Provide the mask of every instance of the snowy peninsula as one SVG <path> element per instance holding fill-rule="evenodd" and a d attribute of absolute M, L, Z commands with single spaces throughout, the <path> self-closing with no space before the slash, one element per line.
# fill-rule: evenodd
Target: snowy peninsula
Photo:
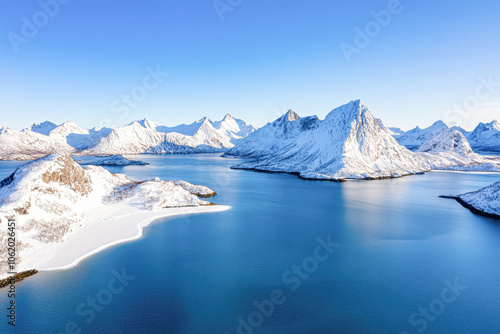
<path fill-rule="evenodd" d="M 51 155 L 28 163 L 20 167 L 11 175 L 0 182 L 0 224 L 6 224 L 9 218 L 16 218 L 17 246 L 17 271 L 32 269 L 49 270 L 68 268 L 77 264 L 83 259 L 113 245 L 141 237 L 144 227 L 158 218 L 177 215 L 214 212 L 228 210 L 229 206 L 215 205 L 199 198 L 215 195 L 214 191 L 204 186 L 191 184 L 185 181 L 164 181 L 157 179 L 140 182 L 132 181 L 122 174 L 113 174 L 101 167 L 93 166 L 82 167 L 68 155 Z M 7 246 L 7 227 L 0 232 L 0 243 Z M 7 276 L 7 266 L 5 262 L 0 266 L 0 279 Z"/>

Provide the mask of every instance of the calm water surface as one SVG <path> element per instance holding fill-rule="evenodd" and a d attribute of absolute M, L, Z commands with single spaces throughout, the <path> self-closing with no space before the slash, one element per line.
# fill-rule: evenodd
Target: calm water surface
<path fill-rule="evenodd" d="M 420 333 L 500 333 L 500 221 L 474 215 L 454 201 L 437 197 L 442 194 L 456 194 L 477 189 L 500 180 L 500 175 L 438 172 L 389 180 L 334 183 L 302 180 L 287 174 L 268 174 L 228 169 L 239 160 L 219 158 L 215 155 L 133 156 L 152 164 L 148 166 L 109 167 L 112 172 L 123 172 L 136 181 L 158 177 L 168 180 L 181 179 L 210 186 L 219 193 L 212 201 L 233 206 L 230 211 L 158 220 L 147 228 L 142 239 L 108 249 L 86 260 L 72 270 L 41 273 L 18 284 L 16 333 L 71 333 L 74 325 L 83 333 L 239 333 L 268 333 Z M 281 290 L 280 304 L 274 304 L 272 315 L 260 317 L 254 302 L 269 300 L 273 290 Z M 338 244 L 324 261 L 310 261 L 318 245 L 318 238 Z M 109 282 L 123 269 L 128 276 L 134 276 L 119 293 L 109 294 Z M 20 164 L 16 162 L 0 162 L 0 178 L 8 176 Z M 6 325 L 6 311 L 2 311 L 0 332 L 13 332 Z M 310 272 L 291 273 L 292 266 L 304 264 Z M 7 303 L 6 290 L 0 290 L 2 310 Z M 98 296 L 107 305 L 88 306 Z M 460 287 L 455 293 L 444 288 L 454 284 Z"/>

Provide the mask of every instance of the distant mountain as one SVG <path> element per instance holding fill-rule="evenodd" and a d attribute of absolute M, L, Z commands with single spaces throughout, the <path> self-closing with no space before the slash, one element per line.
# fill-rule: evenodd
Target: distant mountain
<path fill-rule="evenodd" d="M 34 124 L 28 128 L 28 130 L 42 134 L 48 136 L 50 132 L 56 128 L 57 128 L 57 125 L 56 124 L 49 121 L 46 121 L 39 124 Z"/>
<path fill-rule="evenodd" d="M 300 118 L 300 116 L 292 110 L 289 111 L 273 122 L 266 125 L 257 131 L 250 134 L 233 148 L 223 155 L 227 157 L 233 156 L 238 157 L 253 158 L 257 158 L 271 154 L 279 150 L 293 142 L 302 133 L 310 131 L 316 128 L 321 121 L 315 116 Z"/>
<path fill-rule="evenodd" d="M 221 132 L 227 136 L 231 138 L 231 142 L 236 143 L 241 139 L 247 137 L 251 133 L 257 130 L 254 126 L 248 124 L 242 120 L 233 118 L 230 114 L 226 114 L 222 121 L 218 121 L 212 122 L 213 127 Z"/>
<path fill-rule="evenodd" d="M 442 121 L 437 121 L 429 127 L 422 129 L 418 126 L 411 130 L 405 132 L 396 136 L 397 141 L 402 145 L 406 147 L 411 150 L 416 150 L 424 143 L 436 135 L 443 130 L 449 127 Z"/>
<path fill-rule="evenodd" d="M 489 123 L 480 123 L 471 133 L 466 136 L 473 149 L 477 151 L 486 152 L 500 152 L 500 123 L 495 120 Z"/>
<path fill-rule="evenodd" d="M 420 152 L 436 153 L 437 152 L 452 152 L 461 155 L 468 155 L 474 153 L 466 138 L 460 131 L 452 129 L 444 129 L 432 138 L 423 144 L 417 151 Z"/>
<path fill-rule="evenodd" d="M 19 132 L 10 129 L 0 128 L 0 160 L 28 160 L 55 153 L 104 154 L 108 155 L 121 154 L 150 153 L 191 153 L 224 152 L 231 148 L 239 141 L 256 130 L 253 126 L 247 125 L 243 120 L 233 118 L 229 113 L 222 121 L 213 122 L 205 117 L 191 124 L 171 127 L 164 126 L 146 119 L 135 121 L 125 126 L 115 129 L 103 128 L 83 129 L 71 121 L 58 125 L 48 121 L 34 125 Z"/>
<path fill-rule="evenodd" d="M 28 160 L 42 157 L 49 154 L 60 153 L 71 153 L 76 150 L 65 141 L 58 138 L 51 137 L 29 130 L 18 131 L 8 128 L 2 128 L 0 131 L 0 160 Z"/>
<path fill-rule="evenodd" d="M 423 161 L 428 164 L 431 169 L 438 170 L 482 171 L 500 171 L 500 160 L 487 158 L 475 153 L 464 135 L 460 131 L 452 129 L 443 129 L 442 131 L 422 145 L 417 151 Z"/>
<path fill-rule="evenodd" d="M 396 177 L 418 173 L 428 170 L 426 164 L 416 157 L 414 153 L 401 146 L 380 124 L 360 100 L 355 100 L 330 112 L 322 122 L 315 117 L 300 119 L 293 111 L 288 113 L 249 136 L 226 154 L 229 155 L 258 157 L 257 160 L 240 164 L 234 168 L 262 170 L 263 171 L 297 173 L 303 178 L 315 179 L 341 180 L 346 178 L 361 179 Z M 261 152 L 258 148 L 264 148 Z"/>
<path fill-rule="evenodd" d="M 392 127 L 388 127 L 387 129 L 389 130 L 391 135 L 396 138 L 400 136 L 406 132 L 401 129 L 402 128 Z"/>

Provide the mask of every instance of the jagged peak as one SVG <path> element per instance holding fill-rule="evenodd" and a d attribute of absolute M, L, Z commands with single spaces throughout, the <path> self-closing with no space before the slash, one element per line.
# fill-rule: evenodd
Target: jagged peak
<path fill-rule="evenodd" d="M 145 118 L 138 121 L 137 121 L 142 127 L 150 129 L 155 129 L 159 124 L 148 119 L 149 118 Z"/>
<path fill-rule="evenodd" d="M 500 130 L 500 122 L 496 121 L 498 120 L 492 120 L 494 121 L 490 121 L 492 122 L 485 124 L 492 128 L 499 130 Z"/>
<path fill-rule="evenodd" d="M 288 122 L 295 121 L 299 119 L 300 117 L 298 114 L 291 109 L 289 109 L 285 114 L 278 119 L 278 120 Z"/>
<path fill-rule="evenodd" d="M 233 116 L 228 113 L 228 114 L 225 115 L 222 121 L 224 121 L 235 120 Z"/>
<path fill-rule="evenodd" d="M 47 188 L 50 194 L 50 183 L 56 183 L 70 189 L 83 195 L 89 194 L 92 190 L 91 180 L 86 174 L 84 169 L 67 154 L 52 154 L 27 163 L 21 166 L 8 178 L 12 179 L 8 182 L 2 181 L 8 185 L 13 183 L 17 180 L 27 178 L 33 180 L 29 182 L 37 182 Z M 36 188 L 41 192 L 46 190 Z"/>
<path fill-rule="evenodd" d="M 361 100 L 357 99 L 358 100 L 351 100 L 350 102 L 340 106 L 332 110 L 325 118 L 325 120 L 330 120 L 335 122 L 339 121 L 339 116 L 343 120 L 349 120 L 371 118 L 375 121 L 377 120 L 371 114 L 368 108 Z"/>
<path fill-rule="evenodd" d="M 445 128 L 436 135 L 420 146 L 418 150 L 420 152 L 452 152 L 462 154 L 468 154 L 473 153 L 472 149 L 469 143 L 463 133 L 457 130 L 453 129 Z"/>
<path fill-rule="evenodd" d="M 194 123 L 210 123 L 211 125 L 212 121 L 209 118 L 205 116 L 206 117 L 203 117 Z"/>
<path fill-rule="evenodd" d="M 38 124 L 34 123 L 29 127 L 28 128 L 23 130 L 24 131 L 26 130 L 39 133 L 45 135 L 49 135 L 49 133 L 53 130 L 58 127 L 58 125 L 50 121 L 47 120 Z"/>
<path fill-rule="evenodd" d="M 44 121 L 40 123 L 33 123 L 30 128 L 30 129 L 38 126 L 56 126 L 58 125 L 50 121 L 46 120 L 47 121 Z"/>

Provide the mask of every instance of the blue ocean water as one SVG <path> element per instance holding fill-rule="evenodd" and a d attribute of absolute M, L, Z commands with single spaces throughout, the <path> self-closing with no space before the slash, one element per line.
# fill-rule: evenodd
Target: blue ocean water
<path fill-rule="evenodd" d="M 124 173 L 136 180 L 158 177 L 168 180 L 181 179 L 210 186 L 219 193 L 212 201 L 232 206 L 230 211 L 158 220 L 147 228 L 142 239 L 105 250 L 70 270 L 40 273 L 18 284 L 17 305 L 17 325 L 14 332 L 6 325 L 6 289 L 0 290 L 0 332 L 33 333 L 364 333 L 500 333 L 500 221 L 474 215 L 452 200 L 437 198 L 443 194 L 456 194 L 478 189 L 499 180 L 500 175 L 436 172 L 396 179 L 337 183 L 301 180 L 292 175 L 261 173 L 228 169 L 239 160 L 219 158 L 215 155 L 146 155 L 133 158 L 151 162 L 149 166 L 109 167 L 111 171 Z M 19 163 L 0 161 L 0 178 L 8 176 Z"/>

